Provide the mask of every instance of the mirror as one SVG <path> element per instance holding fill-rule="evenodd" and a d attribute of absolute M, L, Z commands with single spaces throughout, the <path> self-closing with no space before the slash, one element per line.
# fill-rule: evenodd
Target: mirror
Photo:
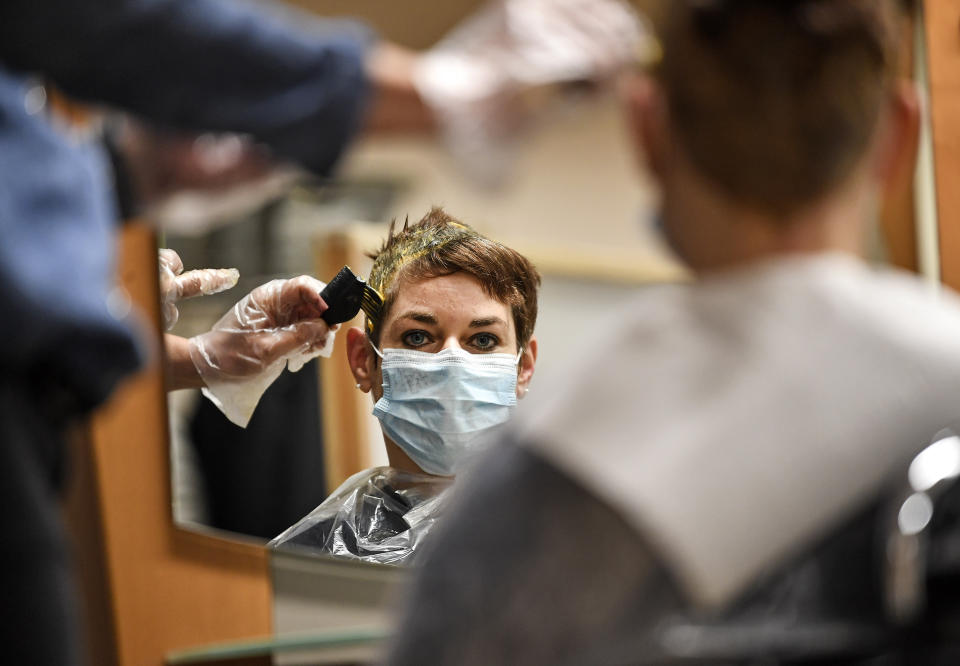
<path fill-rule="evenodd" d="M 394 216 L 418 219 L 435 203 L 442 202 L 447 211 L 529 257 L 543 274 L 537 327 L 540 354 L 532 389 L 549 385 L 552 369 L 587 337 L 600 312 L 615 307 L 636 284 L 675 278 L 681 273 L 668 258 L 648 224 L 654 195 L 648 183 L 638 180 L 619 110 L 614 100 L 587 100 L 537 133 L 517 167 L 515 182 L 496 195 L 477 189 L 456 172 L 442 147 L 432 139 L 401 137 L 366 139 L 354 148 L 335 184 L 300 186 L 253 213 L 192 236 L 168 232 L 161 243 L 178 251 L 186 267 L 238 267 L 241 283 L 227 293 L 181 302 L 181 318 L 173 332 L 186 337 L 205 331 L 242 296 L 273 277 L 308 273 L 326 281 L 345 263 L 364 276 L 371 265 L 363 254 L 383 242 L 387 221 Z M 198 391 L 178 391 L 170 394 L 174 512 L 179 524 L 211 527 L 269 540 L 300 519 L 350 475 L 387 462 L 371 399 L 355 390 L 346 363 L 341 332 L 332 358 L 314 361 L 298 373 L 284 373 L 264 395 L 246 431 L 231 425 Z M 336 441 L 350 441 L 350 446 L 335 446 Z"/>
<path fill-rule="evenodd" d="M 648 179 L 638 177 L 619 109 L 614 101 L 585 99 L 537 130 L 520 157 L 507 187 L 494 193 L 477 188 L 461 176 L 442 147 L 435 139 L 405 136 L 365 137 L 354 146 L 333 183 L 300 186 L 251 213 L 197 235 L 168 233 L 163 244 L 179 251 L 187 268 L 233 266 L 241 269 L 241 284 L 225 294 L 184 302 L 177 333 L 188 336 L 203 331 L 252 288 L 274 277 L 310 273 L 326 281 L 345 263 L 364 276 L 369 266 L 362 253 L 379 245 L 391 217 L 418 219 L 436 202 L 482 232 L 522 252 L 537 265 L 544 277 L 536 332 L 541 348 L 532 390 L 551 385 L 561 360 L 570 358 L 604 312 L 614 311 L 639 284 L 676 279 L 683 274 L 670 260 L 650 224 L 656 195 Z M 267 541 L 300 519 L 352 474 L 387 462 L 370 396 L 357 395 L 345 363 L 342 333 L 332 358 L 313 362 L 296 374 L 286 373 L 267 391 L 246 431 L 231 425 L 197 392 L 176 392 L 170 396 L 175 517 L 180 524 L 225 530 Z M 873 231 L 873 258 L 916 268 L 911 186 L 904 195 L 886 206 Z"/>

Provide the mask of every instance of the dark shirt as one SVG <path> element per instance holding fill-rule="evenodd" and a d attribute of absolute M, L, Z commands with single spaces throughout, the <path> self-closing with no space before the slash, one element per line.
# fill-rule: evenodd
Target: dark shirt
<path fill-rule="evenodd" d="M 252 134 L 278 154 L 321 174 L 330 169 L 359 125 L 368 91 L 362 60 L 371 35 L 353 23 L 287 19 L 237 1 L 199 0 L 48 0 L 9 0 L 0 4 L 0 300 L 4 332 L 0 336 L 0 373 L 32 382 L 42 381 L 73 397 L 81 409 L 102 402 L 120 378 L 137 367 L 141 356 L 130 318 L 108 305 L 113 280 L 115 208 L 111 191 L 112 176 L 99 146 L 76 136 L 25 106 L 25 95 L 38 73 L 71 96 L 129 110 L 156 123 L 185 130 L 225 130 Z"/>
<path fill-rule="evenodd" d="M 688 600 L 666 558 L 616 511 L 544 459 L 525 448 L 507 444 L 477 468 L 425 547 L 387 665 L 501 664 L 601 666 L 635 664 L 687 665 L 806 664 L 954 664 L 960 656 L 960 558 L 957 539 L 960 534 L 960 483 L 937 502 L 926 557 L 928 601 L 920 617 L 900 626 L 885 614 L 884 591 L 893 494 L 881 493 L 824 537 L 769 571 L 759 572 L 751 587 L 724 607 L 705 613 Z"/>

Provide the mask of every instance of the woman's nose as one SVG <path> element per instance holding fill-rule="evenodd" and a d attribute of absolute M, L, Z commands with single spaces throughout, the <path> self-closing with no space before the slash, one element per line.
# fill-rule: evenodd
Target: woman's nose
<path fill-rule="evenodd" d="M 444 340 L 444 343 L 441 349 L 460 349 L 461 347 L 459 341 L 456 337 L 449 337 Z"/>

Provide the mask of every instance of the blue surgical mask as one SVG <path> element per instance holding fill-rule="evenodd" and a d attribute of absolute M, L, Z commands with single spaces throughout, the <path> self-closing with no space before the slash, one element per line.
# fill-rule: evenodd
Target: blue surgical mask
<path fill-rule="evenodd" d="M 516 403 L 517 365 L 521 354 L 472 354 L 458 348 L 448 348 L 436 353 L 404 349 L 384 349 L 382 355 L 383 396 L 375 404 L 373 413 L 380 421 L 384 431 L 410 458 L 426 472 L 441 475 L 452 475 L 479 450 L 493 429 L 507 421 Z"/>

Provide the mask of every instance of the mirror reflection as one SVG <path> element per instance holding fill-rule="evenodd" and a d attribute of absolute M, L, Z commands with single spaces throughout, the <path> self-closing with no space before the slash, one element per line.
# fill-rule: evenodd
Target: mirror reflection
<path fill-rule="evenodd" d="M 622 125 L 614 103 L 588 105 L 544 143 L 532 168 L 543 179 L 511 193 L 510 200 L 483 208 L 468 196 L 470 190 L 450 174 L 447 181 L 404 179 L 402 170 L 384 169 L 379 158 L 397 149 L 392 143 L 361 146 L 343 182 L 322 186 L 302 185 L 243 216 L 235 216 L 197 235 L 167 233 L 164 244 L 177 250 L 186 267 L 239 267 L 239 283 L 231 290 L 178 303 L 180 317 L 173 332 L 186 338 L 206 332 L 245 295 L 271 280 L 310 274 L 326 283 L 345 264 L 366 279 L 378 273 L 367 253 L 376 254 L 388 237 L 388 220 L 412 211 L 410 225 L 431 208 L 429 190 L 458 192 L 460 208 L 445 209 L 486 237 L 531 262 L 541 275 L 533 350 L 517 336 L 518 324 L 509 299 L 490 297 L 482 280 L 430 276 L 396 291 L 391 304 L 424 303 L 427 310 L 388 308 L 388 321 L 375 333 L 393 336 L 377 345 L 386 358 L 396 349 L 428 350 L 432 355 L 449 348 L 517 356 L 515 392 L 550 389 L 552 367 L 569 358 L 597 332 L 598 322 L 621 306 L 640 285 L 683 277 L 652 229 L 654 195 L 644 181 L 633 187 L 630 161 L 613 159 L 600 171 L 570 160 L 549 160 L 560 151 L 578 151 L 591 138 L 594 150 L 614 156 Z M 330 553 L 396 564 L 405 562 L 430 527 L 447 488 L 450 469 L 422 466 L 388 434 L 373 408 L 382 395 L 384 360 L 373 349 L 363 313 L 337 330 L 330 357 L 311 360 L 298 372 L 283 371 L 264 392 L 244 429 L 231 422 L 215 404 L 195 390 L 170 393 L 175 518 L 183 525 L 224 530 L 311 554 Z M 455 309 L 472 311 L 466 331 L 440 327 Z M 554 190 L 556 180 L 578 180 L 590 184 L 570 195 Z M 886 252 L 880 225 L 873 225 L 873 248 L 878 261 Z M 594 208 L 604 221 L 604 242 L 586 221 Z M 471 321 L 506 321 L 506 329 L 469 329 Z M 409 314 L 405 326 L 394 327 L 399 314 Z M 550 218 L 535 215 L 538 207 L 550 211 Z"/>
<path fill-rule="evenodd" d="M 542 276 L 536 332 L 546 351 L 533 379 L 520 380 L 521 362 L 533 366 L 533 351 L 526 344 L 517 367 L 518 387 L 548 386 L 552 357 L 557 363 L 586 340 L 602 313 L 615 307 L 639 283 L 675 278 L 680 275 L 650 226 L 652 194 L 643 181 L 637 184 L 616 99 L 585 100 L 577 112 L 556 121 L 530 148 L 530 162 L 517 168 L 523 183 L 494 199 L 453 172 L 434 167 L 443 157 L 436 144 L 421 139 L 367 141 L 352 153 L 342 180 L 319 187 L 302 185 L 245 216 L 235 216 L 201 234 L 167 233 L 163 244 L 178 251 L 186 267 L 238 267 L 239 283 L 230 291 L 180 302 L 175 334 L 189 337 L 206 331 L 245 294 L 274 278 L 308 274 L 328 282 L 345 263 L 365 278 L 374 266 L 365 253 L 379 249 L 387 237 L 388 219 L 410 217 L 411 225 L 446 191 L 447 212 L 535 265 Z M 180 524 L 212 527 L 271 541 L 306 517 L 348 479 L 361 471 L 382 467 L 400 469 L 390 441 L 381 435 L 381 423 L 372 413 L 378 394 L 361 392 L 349 358 L 350 328 L 364 324 L 362 315 L 337 331 L 332 357 L 311 361 L 298 373 L 283 372 L 265 392 L 245 429 L 232 424 L 212 402 L 193 390 L 170 393 L 175 513 Z M 499 319 L 508 326 L 472 343 L 459 336 L 464 345 L 495 345 L 496 354 L 519 353 L 512 305 L 493 298 L 499 311 L 473 319 Z M 557 191 L 557 182 L 582 182 L 578 190 Z M 377 488 L 394 488 L 392 479 L 373 480 Z M 603 219 L 603 234 L 585 221 Z M 411 340 L 423 345 L 426 335 Z M 471 299 L 473 308 L 485 299 Z M 405 162 L 395 160 L 402 150 Z"/>
<path fill-rule="evenodd" d="M 162 244 L 178 253 L 185 268 L 237 268 L 240 281 L 230 290 L 180 302 L 174 334 L 187 339 L 208 334 L 243 297 L 273 280 L 308 275 L 327 283 L 344 264 L 366 278 L 374 265 L 364 254 L 382 246 L 390 219 L 417 221 L 437 203 L 486 237 L 530 260 L 542 276 L 537 316 L 536 295 L 487 294 L 496 280 L 486 277 L 464 285 L 438 276 L 418 287 L 442 292 L 429 297 L 402 290 L 390 298 L 417 298 L 431 306 L 435 324 L 420 321 L 423 339 L 441 334 L 457 346 L 433 340 L 429 353 L 500 357 L 504 367 L 482 381 L 515 382 L 514 400 L 533 384 L 548 386 L 552 364 L 573 353 L 593 331 L 600 313 L 615 308 L 636 284 L 676 278 L 680 274 L 652 229 L 654 195 L 646 178 L 639 179 L 615 87 L 588 84 L 606 77 L 604 52 L 632 60 L 641 57 L 652 43 L 642 22 L 617 10 L 616 18 L 628 27 L 612 42 L 609 32 L 585 30 L 583 39 L 602 42 L 565 62 L 542 60 L 526 73 L 539 81 L 506 116 L 525 119 L 521 142 L 520 124 L 482 125 L 477 136 L 467 125 L 479 118 L 473 105 L 453 97 L 435 109 L 435 122 L 462 122 L 445 135 L 409 122 L 411 109 L 396 98 L 393 120 L 376 110 L 361 137 L 348 148 L 333 182 L 304 181 L 301 173 L 281 170 L 216 200 L 182 195 L 152 213 L 166 231 Z M 177 523 L 310 547 L 312 551 L 350 551 L 343 544 L 364 532 L 413 539 L 401 523 L 368 521 L 344 538 L 344 505 L 369 502 L 359 509 L 422 520 L 412 509 L 442 494 L 446 481 L 413 478 L 426 473 L 448 479 L 452 464 L 423 460 L 422 443 L 400 445 L 401 428 L 373 415 L 385 379 L 379 358 L 353 328 L 365 329 L 362 315 L 336 332 L 330 358 L 310 359 L 299 372 L 280 371 L 252 409 L 249 400 L 230 400 L 210 385 L 225 363 L 216 364 L 218 347 L 200 356 L 208 367 L 205 396 L 195 388 L 170 393 L 174 511 Z M 451 45 L 441 38 L 456 26 L 473 33 L 481 51 L 503 53 L 523 46 L 488 30 L 502 21 L 501 7 L 470 0 L 457 0 L 443 22 L 412 28 L 391 9 L 350 5 L 348 14 L 361 13 L 399 43 L 440 55 Z M 193 147 L 213 167 L 250 151 L 240 138 L 206 136 Z M 491 321 L 486 330 L 472 330 L 489 349 L 483 349 L 440 320 L 454 308 L 477 309 L 470 321 Z M 478 410 L 486 421 L 468 426 L 478 433 L 496 426 L 514 406 L 498 404 Z M 401 337 L 381 346 L 387 370 L 392 352 L 414 343 Z M 552 50 L 564 37 L 539 32 L 529 38 Z M 405 558 L 384 544 L 380 561 L 400 562 Z M 511 388 L 497 384 L 496 401 L 506 402 Z M 547 360 L 534 369 L 540 339 Z M 369 469 L 398 470 L 383 477 L 370 476 Z M 503 79 L 496 89 L 510 91 L 515 83 Z M 332 522 L 329 532 L 304 527 Z M 518 333 L 517 313 L 529 309 Z M 506 355 L 519 356 L 505 372 Z M 527 290 L 535 279 L 520 277 Z M 530 335 L 537 317 L 537 338 Z M 242 327 L 232 318 L 227 327 Z"/>
<path fill-rule="evenodd" d="M 388 426 L 374 408 L 382 396 L 384 363 L 400 348 L 434 354 L 517 355 L 514 393 L 550 389 L 553 365 L 569 360 L 640 285 L 680 279 L 684 273 L 673 261 L 656 231 L 656 194 L 647 175 L 638 175 L 620 100 L 608 92 L 567 99 L 563 111 L 545 120 L 514 155 L 508 179 L 493 190 L 456 168 L 439 138 L 416 135 L 366 136 L 351 148 L 335 181 L 320 183 L 284 171 L 226 203 L 183 197 L 161 210 L 166 233 L 162 244 L 177 251 L 185 268 L 238 268 L 240 281 L 230 290 L 178 303 L 179 319 L 173 332 L 187 338 L 207 332 L 246 295 L 272 280 L 306 275 L 327 283 L 344 264 L 366 279 L 378 270 L 366 253 L 377 253 L 387 238 L 389 219 L 417 221 L 439 201 L 448 213 L 486 237 L 530 260 L 541 276 L 534 343 L 518 338 L 514 302 L 491 296 L 482 278 L 463 284 L 453 277 L 425 277 L 392 295 L 391 305 L 410 299 L 426 306 L 417 327 L 397 328 L 397 335 L 374 351 L 363 314 L 343 324 L 333 339 L 330 357 L 309 360 L 299 372 L 281 371 L 263 393 L 243 428 L 196 389 L 170 393 L 174 514 L 181 525 L 222 530 L 313 553 L 335 553 L 380 562 L 403 563 L 430 525 L 454 469 L 417 460 L 430 438 L 400 446 L 401 428 L 425 428 L 423 423 Z M 506 331 L 478 330 L 492 349 L 471 349 L 463 331 L 440 327 L 451 309 L 481 309 L 483 304 L 509 312 L 476 312 L 471 321 L 505 320 Z M 903 232 L 888 221 L 908 217 L 887 205 L 869 230 L 872 259 L 902 263 L 889 252 L 888 236 Z M 372 336 L 394 332 L 392 319 Z M 204 139 L 206 150 L 230 139 Z"/>

